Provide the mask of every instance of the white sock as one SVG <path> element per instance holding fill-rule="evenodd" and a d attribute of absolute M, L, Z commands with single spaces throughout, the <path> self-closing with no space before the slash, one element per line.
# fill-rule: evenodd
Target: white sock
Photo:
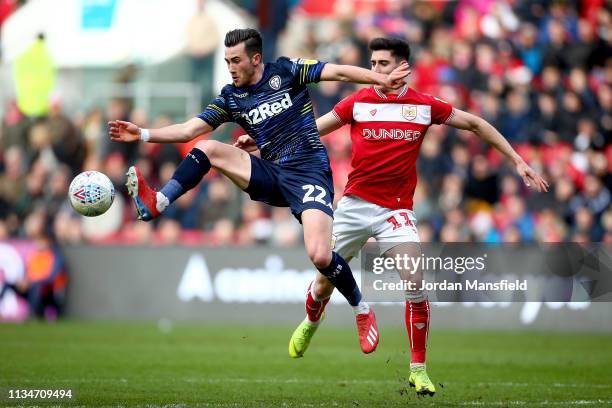
<path fill-rule="evenodd" d="M 410 366 L 411 370 L 423 368 L 424 370 L 425 366 L 425 363 L 411 363 Z"/>
<path fill-rule="evenodd" d="M 369 305 L 366 302 L 360 301 L 358 305 L 356 306 L 352 306 L 353 310 L 355 315 L 360 314 L 365 314 L 369 313 L 370 309 Z"/>
<path fill-rule="evenodd" d="M 157 191 L 156 196 L 156 207 L 157 211 L 162 212 L 168 207 L 170 203 L 168 198 L 162 193 Z"/>

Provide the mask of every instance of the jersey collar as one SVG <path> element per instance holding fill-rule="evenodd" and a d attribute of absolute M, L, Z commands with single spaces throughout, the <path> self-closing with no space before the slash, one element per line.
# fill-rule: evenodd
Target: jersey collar
<path fill-rule="evenodd" d="M 378 87 L 375 86 L 373 87 L 378 96 L 383 99 L 389 99 L 389 97 Z M 403 86 L 400 91 L 397 96 L 392 99 L 397 99 L 402 97 L 406 94 L 408 90 L 408 86 L 407 85 Z"/>

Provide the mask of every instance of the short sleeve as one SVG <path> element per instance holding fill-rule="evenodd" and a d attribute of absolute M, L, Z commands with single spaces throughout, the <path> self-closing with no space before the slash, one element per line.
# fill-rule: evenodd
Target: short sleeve
<path fill-rule="evenodd" d="M 316 83 L 320 81 L 321 74 L 326 62 L 324 62 L 312 59 L 289 59 L 285 57 L 281 57 L 276 61 L 290 70 L 294 80 L 297 84 L 302 85 L 310 83 Z"/>
<path fill-rule="evenodd" d="M 334 115 L 341 123 L 346 124 L 353 122 L 353 109 L 355 101 L 355 97 L 353 93 L 339 102 L 335 105 L 332 111 Z"/>
<path fill-rule="evenodd" d="M 223 123 L 231 121 L 231 116 L 228 109 L 227 104 L 227 100 L 223 93 L 218 96 L 206 107 L 202 113 L 196 116 L 209 124 L 214 130 Z"/>
<path fill-rule="evenodd" d="M 431 118 L 432 124 L 443 124 L 447 122 L 451 117 L 453 113 L 453 106 L 449 103 L 443 100 L 433 96 L 429 96 L 430 100 L 431 110 Z"/>

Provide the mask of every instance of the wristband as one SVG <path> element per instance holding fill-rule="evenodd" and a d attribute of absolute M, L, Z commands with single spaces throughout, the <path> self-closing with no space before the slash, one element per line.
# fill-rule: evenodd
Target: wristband
<path fill-rule="evenodd" d="M 150 139 L 150 133 L 149 129 L 146 129 L 140 128 L 140 139 L 145 142 L 148 142 Z"/>

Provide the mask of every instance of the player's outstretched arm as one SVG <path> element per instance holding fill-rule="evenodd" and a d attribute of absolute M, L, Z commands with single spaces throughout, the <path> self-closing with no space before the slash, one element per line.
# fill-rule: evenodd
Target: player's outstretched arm
<path fill-rule="evenodd" d="M 343 124 L 333 112 L 332 110 L 326 114 L 318 118 L 316 121 L 317 128 L 319 132 L 320 136 L 324 136 L 343 126 Z"/>
<path fill-rule="evenodd" d="M 404 62 L 388 75 L 377 73 L 371 70 L 349 65 L 340 65 L 327 63 L 322 70 L 320 80 L 325 81 L 338 81 L 378 85 L 391 89 L 397 89 L 405 85 L 405 78 L 410 72 L 408 64 Z"/>
<path fill-rule="evenodd" d="M 148 129 L 148 140 L 142 133 L 142 129 L 130 122 L 117 120 L 108 122 L 109 130 L 109 135 L 112 141 L 125 142 L 129 143 L 143 140 L 155 143 L 180 143 L 189 141 L 198 136 L 212 131 L 214 129 L 207 123 L 199 118 L 193 118 L 183 123 L 172 125 L 157 129 Z"/>
<path fill-rule="evenodd" d="M 482 139 L 506 156 L 515 166 L 517 172 L 522 178 L 525 184 L 532 187 L 538 191 L 543 192 L 548 191 L 549 185 L 541 176 L 530 167 L 512 147 L 499 131 L 488 122 L 477 116 L 455 108 L 452 116 L 445 124 L 459 129 L 472 131 Z"/>

